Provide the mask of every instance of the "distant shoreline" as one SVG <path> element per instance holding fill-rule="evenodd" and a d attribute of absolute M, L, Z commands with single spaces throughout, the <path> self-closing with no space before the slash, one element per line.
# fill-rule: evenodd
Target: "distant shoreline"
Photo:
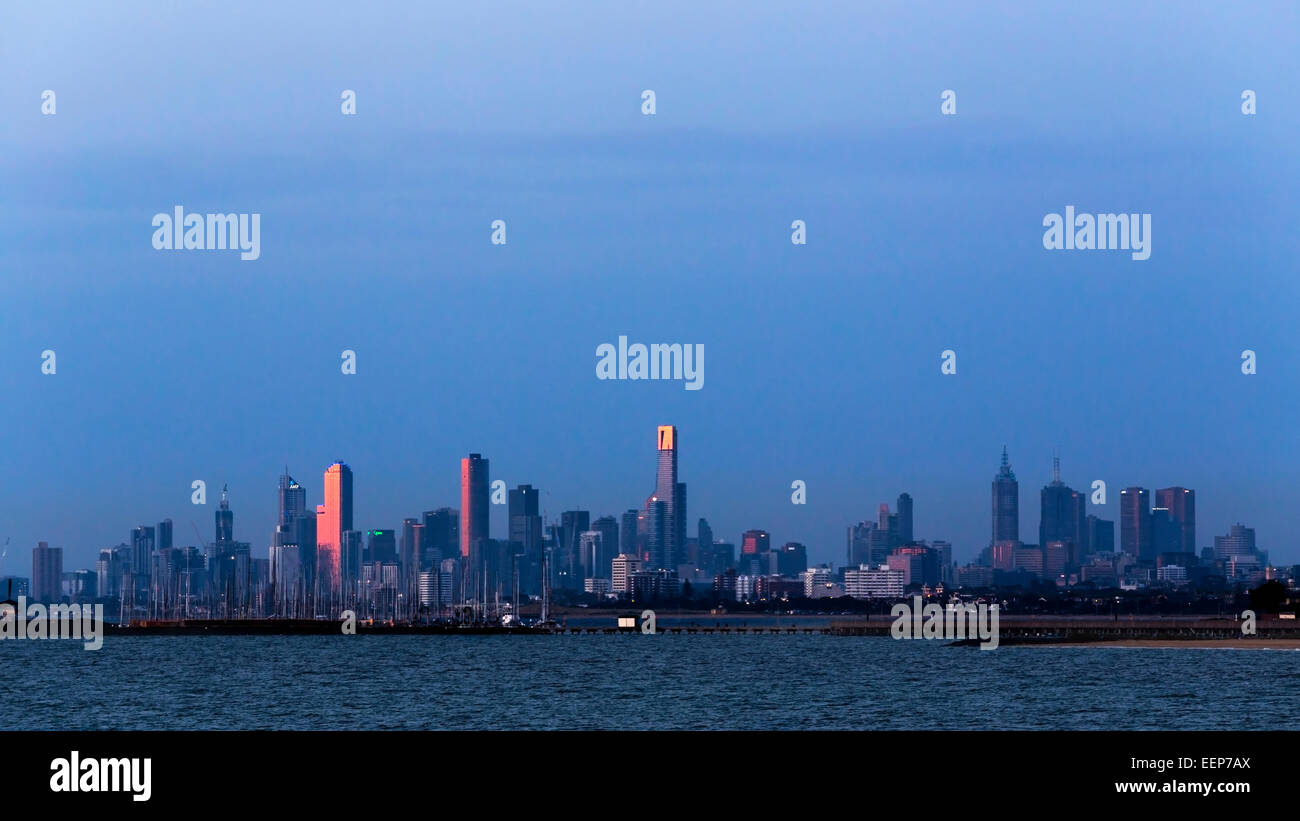
<path fill-rule="evenodd" d="M 625 612 L 564 614 L 548 624 L 452 623 L 394 623 L 357 621 L 349 631 L 341 621 L 322 619 L 237 619 L 159 620 L 106 627 L 106 635 L 314 635 L 355 633 L 377 635 L 527 635 L 640 633 L 647 629 L 660 634 L 816 634 L 846 637 L 890 637 L 894 632 L 894 619 L 887 617 L 845 617 L 841 615 L 660 612 L 655 619 L 630 608 Z M 1248 624 L 1236 618 L 1209 616 L 1100 618 L 1087 616 L 1018 614 L 1003 616 L 995 626 L 1000 646 L 1171 648 L 1300 650 L 1300 623 L 1266 616 L 1253 625 L 1255 633 L 1242 635 Z M 957 640 L 958 647 L 971 642 Z"/>
<path fill-rule="evenodd" d="M 1228 649 L 1251 650 L 1300 650 L 1300 639 L 1246 638 L 1237 639 L 1137 639 L 1095 640 L 1073 642 L 1025 643 L 1006 642 L 1005 647 L 1049 647 L 1056 648 L 1079 647 L 1113 647 L 1143 649 Z"/>

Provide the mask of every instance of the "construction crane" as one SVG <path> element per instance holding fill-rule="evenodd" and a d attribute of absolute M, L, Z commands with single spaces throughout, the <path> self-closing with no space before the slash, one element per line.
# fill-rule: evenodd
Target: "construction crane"
<path fill-rule="evenodd" d="M 6 537 L 3 549 L 0 549 L 0 573 L 3 572 L 5 558 L 7 557 L 7 549 L 10 541 L 10 537 Z M 7 591 L 5 597 L 5 602 L 13 602 L 13 581 L 12 578 L 8 580 Z"/>

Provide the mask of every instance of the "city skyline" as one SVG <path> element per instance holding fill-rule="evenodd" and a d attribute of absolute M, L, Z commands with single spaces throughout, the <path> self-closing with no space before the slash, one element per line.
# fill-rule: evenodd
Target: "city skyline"
<path fill-rule="evenodd" d="M 461 509 L 424 503 L 423 521 L 403 515 L 397 522 L 373 522 L 364 532 L 381 532 L 385 523 L 401 527 L 404 556 L 414 527 L 424 531 L 435 527 L 431 518 L 448 509 L 458 530 L 455 548 L 461 558 L 470 557 L 474 544 L 489 538 L 504 539 L 540 548 L 542 531 L 558 524 L 575 542 L 596 517 L 622 528 L 617 547 L 603 549 L 605 559 L 627 552 L 629 523 L 637 523 L 639 537 L 646 539 L 646 528 L 663 530 L 663 544 L 650 537 L 647 556 L 662 555 L 662 560 L 646 562 L 648 566 L 674 567 L 685 562 L 685 542 L 696 522 L 676 521 L 665 504 L 661 522 L 640 522 L 655 509 L 659 490 L 674 487 L 674 504 L 686 505 L 685 484 L 677 482 L 679 432 L 675 425 L 656 426 L 656 491 L 638 509 L 604 511 L 580 504 L 553 512 L 539 507 L 539 489 L 526 482 L 507 488 L 508 504 L 490 503 L 490 460 L 475 452 L 460 460 Z M 1076 490 L 1061 480 L 1060 457 L 1053 456 L 1052 480 L 1042 485 L 1038 549 L 1059 538 L 1072 540 L 1068 561 L 1077 566 L 1092 538 L 1086 530 L 1096 518 L 1108 527 L 1113 551 L 1153 562 L 1159 552 L 1216 550 L 1219 537 L 1233 538 L 1250 517 L 1239 517 L 1221 527 L 1210 527 L 1204 544 L 1197 545 L 1195 490 L 1178 486 L 1154 489 L 1140 485 L 1118 489 L 1118 503 L 1101 506 L 1087 503 L 1088 490 Z M 254 537 L 241 540 L 260 558 L 261 549 L 308 538 L 315 551 L 312 564 L 324 559 L 325 583 L 338 593 L 341 544 L 353 527 L 353 472 L 347 463 L 337 459 L 322 472 L 323 503 L 311 510 L 309 489 L 291 477 L 287 464 L 278 480 L 276 499 L 279 510 L 265 545 Z M 992 538 L 968 550 L 949 549 L 956 565 L 986 561 L 990 566 L 1014 569 L 1013 548 L 1030 544 L 1007 534 L 1023 525 L 1018 483 L 1005 445 L 992 487 Z M 776 534 L 760 522 L 751 523 L 732 540 L 728 530 L 708 521 L 708 538 L 733 545 L 740 556 L 769 550 L 783 543 L 796 543 L 807 550 L 806 565 L 857 566 L 845 558 L 843 545 L 807 546 L 798 534 Z M 888 503 L 878 503 L 880 525 L 889 516 L 898 544 L 917 542 L 953 543 L 943 535 L 915 525 L 913 495 L 903 490 L 897 498 L 899 514 L 891 516 Z M 155 551 L 173 546 L 172 520 L 169 516 L 153 526 L 133 526 L 128 543 L 109 541 L 90 550 L 97 557 L 101 549 L 127 544 L 138 564 Z M 238 541 L 226 483 L 223 487 L 214 512 L 214 541 L 190 545 L 182 538 L 178 546 L 200 547 Z M 80 564 L 64 546 L 43 538 L 39 543 L 62 551 L 65 572 Z M 1266 541 L 1259 544 L 1276 566 L 1287 564 Z M 464 524 L 463 509 L 477 509 L 477 526 Z M 505 527 L 492 528 L 490 516 L 505 512 Z M 307 538 L 294 519 L 313 525 Z M 580 524 L 566 518 L 579 512 L 586 517 Z M 1255 528 L 1250 528 L 1250 548 L 1256 548 Z M 21 576 L 6 566 L 0 576 Z M 1159 537 L 1162 521 L 1173 530 Z M 705 510 L 695 520 L 709 520 Z M 998 547 L 1010 541 L 1001 557 Z"/>
<path fill-rule="evenodd" d="M 802 7 L 792 28 L 787 10 L 671 3 L 594 17 L 569 9 L 412 8 L 400 27 L 378 9 L 348 19 L 296 2 L 247 13 L 259 26 L 196 9 L 194 25 L 171 31 L 145 3 L 125 2 L 91 26 L 65 25 L 2 50 L 0 103 L 11 116 L 0 136 L 8 206 L 0 227 L 0 387 L 9 431 L 0 481 L 0 541 L 63 544 L 74 557 L 119 531 L 108 522 L 172 518 L 189 533 L 188 486 L 196 478 L 238 489 L 248 516 L 267 522 L 276 512 L 256 489 L 286 461 L 314 486 L 322 458 L 346 455 L 359 476 L 356 509 L 394 528 L 422 496 L 454 506 L 460 489 L 443 467 L 477 450 L 508 483 L 534 482 L 547 509 L 627 510 L 646 497 L 635 433 L 668 418 L 689 432 L 691 504 L 731 538 L 759 520 L 774 533 L 799 533 L 818 557 L 834 558 L 842 527 L 906 487 L 918 501 L 917 517 L 967 555 L 988 538 L 988 455 L 1007 443 L 1027 488 L 1048 482 L 1055 452 L 1072 487 L 1141 485 L 1196 487 L 1203 522 L 1250 521 L 1278 559 L 1299 558 L 1289 490 L 1300 482 L 1294 425 L 1300 355 L 1288 332 L 1300 240 L 1289 219 L 1300 107 L 1289 104 L 1298 57 L 1279 37 L 1295 8 L 1240 8 L 1204 19 L 1102 2 L 1093 20 L 1046 8 L 1027 18 L 959 4 Z M 619 337 L 706 346 L 709 376 L 698 391 L 674 381 L 599 380 L 592 352 Z M 1151 256 L 1045 250 L 1042 218 L 1072 205 L 1080 211 L 1151 214 Z M 259 255 L 154 250 L 150 218 L 180 205 L 189 213 L 261 214 Z M 47 30 L 45 9 L 17 7 L 12 30 Z M 807 507 L 782 503 L 794 479 L 808 483 Z M 555 42 L 560 31 L 583 31 L 581 52 Z M 58 114 L 41 114 L 41 90 L 58 91 Z M 339 112 L 343 89 L 357 92 L 356 116 Z M 1242 114 L 1242 89 L 1258 93 L 1258 113 Z M 508 244 L 492 244 L 492 221 L 508 223 Z M 1242 350 L 1258 353 L 1257 373 L 1241 373 Z M 57 374 L 41 373 L 43 350 L 58 353 Z M 657 113 L 641 114 L 644 89 L 657 91 Z M 773 60 L 753 61 L 754 43 L 774 44 Z M 791 244 L 792 221 L 805 222 L 807 245 Z M 340 373 L 341 352 L 356 352 L 356 373 Z M 956 374 L 940 373 L 943 351 L 955 351 Z M 456 74 L 428 64 L 429 53 L 446 55 Z M 370 33 L 342 51 L 321 44 Z M 940 111 L 946 89 L 958 99 L 953 116 Z M 210 38 L 225 38 L 229 52 L 215 60 Z M 283 38 L 305 26 L 321 37 Z"/>

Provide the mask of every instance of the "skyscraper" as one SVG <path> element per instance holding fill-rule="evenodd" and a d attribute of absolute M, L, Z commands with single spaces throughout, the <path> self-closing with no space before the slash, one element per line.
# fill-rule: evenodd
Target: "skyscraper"
<path fill-rule="evenodd" d="M 399 566 L 403 578 L 411 578 L 418 574 L 420 567 L 420 549 L 424 542 L 424 525 L 418 520 L 414 518 L 404 518 L 402 525 L 402 534 L 398 558 Z"/>
<path fill-rule="evenodd" d="M 899 536 L 899 518 L 897 514 L 891 513 L 887 503 L 881 503 L 878 507 L 878 513 L 877 530 L 884 535 L 889 551 L 901 544 Z"/>
<path fill-rule="evenodd" d="M 588 569 L 588 576 L 593 577 L 608 578 L 611 571 L 611 563 L 619 551 L 619 522 L 612 516 L 604 516 L 595 520 L 591 526 L 591 530 L 601 533 L 600 549 L 595 558 L 594 566 Z"/>
<path fill-rule="evenodd" d="M 1155 507 L 1167 509 L 1171 520 L 1177 527 L 1179 535 L 1179 542 L 1177 552 L 1196 554 L 1195 517 L 1195 491 L 1176 486 L 1156 490 Z"/>
<path fill-rule="evenodd" d="M 306 493 L 305 488 L 295 481 L 289 474 L 286 466 L 285 472 L 280 476 L 278 488 L 279 525 L 290 528 L 297 517 L 307 513 Z"/>
<path fill-rule="evenodd" d="M 425 529 L 425 554 L 422 559 L 423 566 L 431 570 L 440 570 L 440 563 L 445 560 L 451 560 L 459 556 L 459 514 L 456 509 L 444 507 L 433 511 L 428 511 L 423 514 Z"/>
<path fill-rule="evenodd" d="M 297 561 L 292 564 L 299 576 L 301 594 L 309 594 L 313 592 L 317 573 L 317 537 L 319 513 L 305 511 L 293 519 L 288 532 L 292 534 L 284 544 L 297 545 Z M 293 584 L 294 580 L 286 578 L 284 583 Z"/>
<path fill-rule="evenodd" d="M 649 540 L 654 546 L 651 551 L 654 555 L 650 558 L 653 568 L 676 568 L 676 563 L 683 560 L 685 541 L 685 484 L 678 484 L 678 435 L 676 427 L 671 425 L 660 425 L 657 429 L 657 467 L 655 491 L 647 501 L 645 510 L 649 515 Z M 663 504 L 662 523 L 655 511 L 654 505 Z"/>
<path fill-rule="evenodd" d="M 899 542 L 904 545 L 912 543 L 914 538 L 913 527 L 913 501 L 911 495 L 905 492 L 900 494 L 897 500 L 898 532 Z"/>
<path fill-rule="evenodd" d="M 638 521 L 641 515 L 636 509 L 629 509 L 621 515 L 620 543 L 620 553 L 630 556 L 639 556 L 637 544 Z"/>
<path fill-rule="evenodd" d="M 767 552 L 771 550 L 771 546 L 770 535 L 767 531 L 755 529 L 744 532 L 742 536 L 742 547 L 741 552 L 742 556 L 753 555 Z"/>
<path fill-rule="evenodd" d="M 273 535 L 272 551 L 274 580 L 277 587 L 277 607 L 300 601 L 314 584 L 316 564 L 316 517 L 308 508 L 305 488 L 291 478 L 287 466 L 279 479 L 277 490 L 278 518 Z"/>
<path fill-rule="evenodd" d="M 714 536 L 711 527 L 705 518 L 699 518 L 697 526 L 697 540 L 701 551 L 702 557 L 711 549 L 714 543 Z M 702 561 L 707 560 L 702 558 Z"/>
<path fill-rule="evenodd" d="M 324 504 L 318 507 L 316 542 L 317 583 L 323 593 L 336 593 L 340 591 L 341 577 L 341 549 L 343 533 L 353 529 L 353 474 L 349 466 L 341 461 L 336 461 L 324 472 Z"/>
<path fill-rule="evenodd" d="M 96 563 L 96 570 L 98 575 L 97 586 L 101 596 L 110 597 L 116 597 L 122 593 L 124 577 L 128 575 L 131 562 L 131 552 L 128 545 L 122 544 L 115 547 L 100 550 L 99 559 Z"/>
<path fill-rule="evenodd" d="M 604 539 L 604 534 L 595 530 L 588 530 L 579 534 L 579 552 L 581 568 L 580 574 L 583 579 L 610 578 L 606 575 L 602 576 L 600 569 L 601 561 L 604 551 L 602 543 Z"/>
<path fill-rule="evenodd" d="M 1139 487 L 1129 487 L 1121 491 L 1120 504 L 1121 550 L 1140 560 L 1154 560 L 1155 556 L 1152 529 L 1150 494 L 1147 489 Z"/>
<path fill-rule="evenodd" d="M 539 514 L 539 493 L 533 486 L 524 484 L 508 492 L 508 540 L 517 543 L 525 555 L 534 558 L 539 557 L 543 538 L 542 520 Z"/>
<path fill-rule="evenodd" d="M 153 553 L 155 546 L 155 528 L 148 526 L 138 526 L 131 531 L 131 572 L 147 578 L 150 571 Z"/>
<path fill-rule="evenodd" d="M 581 535 L 590 529 L 590 512 L 584 510 L 562 511 L 560 534 L 559 557 L 557 562 L 560 586 L 568 589 L 581 590 L 584 570 L 584 565 L 581 548 Z"/>
<path fill-rule="evenodd" d="M 337 560 L 338 571 L 341 578 L 341 551 L 336 550 L 335 544 L 329 539 L 330 526 L 326 504 L 321 504 L 316 507 L 315 526 L 316 539 L 315 550 L 315 565 L 313 594 L 323 584 L 325 590 L 331 589 L 334 577 L 333 570 Z"/>
<path fill-rule="evenodd" d="M 1159 506 L 1151 510 L 1152 556 L 1158 560 L 1161 554 L 1171 554 L 1180 552 L 1182 536 L 1180 523 L 1174 519 L 1169 509 Z"/>
<path fill-rule="evenodd" d="M 233 533 L 233 512 L 230 508 L 228 498 L 228 486 L 223 485 L 222 494 L 218 510 L 214 512 L 215 524 L 215 540 L 218 545 L 234 542 Z"/>
<path fill-rule="evenodd" d="M 686 483 L 679 482 L 674 484 L 672 546 L 668 555 L 670 569 L 676 570 L 684 564 L 688 563 L 687 549 L 686 524 L 688 516 L 687 511 L 687 488 Z"/>
<path fill-rule="evenodd" d="M 365 558 L 366 563 L 397 564 L 398 558 L 396 534 L 394 530 L 388 529 L 378 529 L 366 531 L 367 543 Z"/>
<path fill-rule="evenodd" d="M 897 516 L 888 514 L 888 504 L 882 504 L 877 523 L 870 530 L 868 535 L 870 560 L 869 564 L 884 564 L 894 548 L 898 546 L 897 529 Z"/>
<path fill-rule="evenodd" d="M 638 520 L 638 542 L 641 547 L 644 567 L 655 568 L 665 567 L 668 561 L 667 547 L 668 519 L 668 503 L 654 496 L 647 500 L 646 506 Z"/>
<path fill-rule="evenodd" d="M 460 556 L 468 560 L 478 544 L 489 539 L 489 460 L 482 458 L 480 454 L 472 453 L 461 461 Z"/>
<path fill-rule="evenodd" d="M 872 535 L 876 529 L 873 522 L 863 521 L 853 525 L 849 526 L 847 530 L 846 555 L 846 564 L 850 567 L 858 567 L 872 562 Z"/>
<path fill-rule="evenodd" d="M 778 558 L 778 570 L 781 576 L 795 577 L 807 570 L 807 561 L 806 548 L 802 543 L 788 542 L 781 549 Z"/>
<path fill-rule="evenodd" d="M 1114 532 L 1114 520 L 1104 520 L 1092 515 L 1087 516 L 1087 552 L 1096 553 L 1109 553 L 1115 550 Z"/>
<path fill-rule="evenodd" d="M 62 595 L 62 547 L 50 548 L 47 543 L 42 541 L 32 551 L 32 562 L 31 593 L 35 601 L 41 603 L 60 602 Z"/>
<path fill-rule="evenodd" d="M 540 514 L 540 493 L 531 485 L 521 484 L 508 493 L 508 542 L 513 564 L 514 579 L 518 582 L 520 592 L 527 594 L 540 592 L 542 588 L 543 547 L 545 538 L 544 524 Z"/>
<path fill-rule="evenodd" d="M 1004 444 L 1000 468 L 992 483 L 992 543 L 1013 543 L 1019 541 L 1018 481 L 1010 466 L 1007 451 Z"/>
<path fill-rule="evenodd" d="M 1041 505 L 1040 512 L 1039 545 L 1045 549 L 1050 543 L 1059 542 L 1065 545 L 1064 563 L 1069 566 L 1077 566 L 1085 553 L 1089 552 L 1086 498 L 1083 494 L 1070 488 L 1061 481 L 1059 458 L 1053 458 L 1053 481 L 1042 488 L 1040 495 Z"/>
<path fill-rule="evenodd" d="M 350 530 L 343 533 L 340 553 L 341 581 L 345 589 L 352 590 L 355 583 L 360 579 L 362 562 L 365 549 L 364 534 L 360 531 Z"/>
<path fill-rule="evenodd" d="M 173 524 L 172 520 L 168 518 L 157 524 L 155 546 L 158 551 L 165 551 L 170 550 L 173 546 Z"/>

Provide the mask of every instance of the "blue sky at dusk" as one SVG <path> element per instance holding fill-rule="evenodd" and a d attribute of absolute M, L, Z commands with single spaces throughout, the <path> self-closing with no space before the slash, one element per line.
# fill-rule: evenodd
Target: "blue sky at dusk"
<path fill-rule="evenodd" d="M 65 569 L 92 566 L 97 550 L 127 540 L 130 528 L 172 517 L 178 545 L 211 539 L 219 487 L 229 482 L 237 536 L 263 557 L 275 524 L 276 480 L 285 464 L 319 504 L 325 467 L 341 458 L 355 470 L 357 528 L 398 527 L 403 517 L 459 502 L 459 458 L 476 451 L 491 460 L 491 478 L 538 486 L 549 519 L 575 507 L 603 516 L 641 505 L 654 486 L 656 424 L 678 425 L 691 535 L 701 515 L 729 542 L 751 527 L 808 545 L 811 561 L 843 563 L 846 527 L 906 490 L 914 497 L 917 537 L 949 540 L 964 563 L 989 541 L 990 486 L 1004 442 L 1021 483 L 1021 538 L 1037 541 L 1038 495 L 1059 452 L 1064 480 L 1079 490 L 1105 479 L 1111 503 L 1089 511 L 1116 520 L 1123 486 L 1195 488 L 1198 547 L 1244 521 L 1276 564 L 1299 562 L 1293 498 L 1297 483 L 1296 192 L 1300 13 L 1294 4 L 1100 3 L 1046 10 L 1018 3 L 854 3 L 404 4 L 326 12 L 309 3 L 8 5 L 0 14 L 0 540 L 12 538 L 1 574 L 27 575 L 35 542 L 65 547 Z M 237 253 L 153 250 L 151 218 L 178 205 L 192 212 L 260 212 L 262 258 L 245 263 Z M 703 344 L 705 386 L 596 380 L 596 346 L 618 340 Z M 1152 214 L 1152 253 L 1044 251 L 1042 218 L 1065 209 Z M 189 504 L 193 479 L 208 482 L 208 506 Z M 357 91 L 357 116 L 340 115 L 341 90 Z M 958 115 L 940 116 L 942 90 L 957 91 Z M 489 243 L 492 220 L 508 222 L 508 245 Z M 1258 352 L 1258 375 L 1240 373 L 1242 349 Z M 792 220 L 807 221 L 808 245 L 790 244 Z M 942 350 L 957 351 L 958 374 L 940 375 Z M 40 352 L 55 349 L 59 373 L 42 376 Z M 342 350 L 357 351 L 358 374 L 339 373 Z M 1241 90 L 1257 92 L 1258 115 L 1240 113 Z M 57 92 L 57 115 L 40 114 L 41 90 Z M 790 504 L 792 480 L 807 482 L 808 505 Z M 641 115 L 641 90 L 656 91 L 657 114 Z M 497 506 L 491 535 L 505 536 L 505 506 Z"/>

